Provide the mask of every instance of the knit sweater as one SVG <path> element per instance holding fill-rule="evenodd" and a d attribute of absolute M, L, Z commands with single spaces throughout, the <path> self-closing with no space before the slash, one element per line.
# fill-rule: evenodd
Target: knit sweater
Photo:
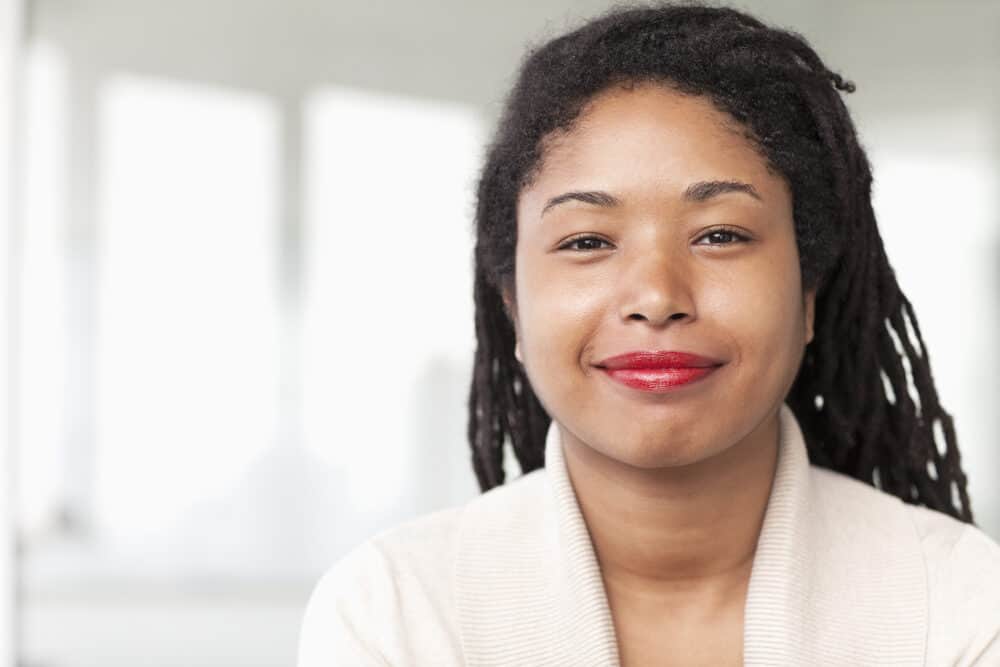
<path fill-rule="evenodd" d="M 567 470 L 558 430 L 554 421 L 545 439 L 545 465 L 460 505 L 421 516 L 382 532 L 353 549 L 320 579 L 306 608 L 299 638 L 299 667 L 362 666 L 617 666 L 619 662 L 615 631 L 599 564 Z M 911 505 L 860 481 L 810 464 L 800 426 L 787 403 L 779 411 L 780 433 L 776 471 L 752 566 L 744 613 L 744 665 L 1000 665 L 1000 546 L 980 530 L 934 510 Z"/>

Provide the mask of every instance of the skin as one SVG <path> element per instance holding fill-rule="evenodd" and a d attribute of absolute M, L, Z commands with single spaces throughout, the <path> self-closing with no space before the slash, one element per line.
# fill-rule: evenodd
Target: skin
<path fill-rule="evenodd" d="M 789 187 L 742 134 L 736 121 L 703 98 L 686 95 L 660 84 L 640 84 L 630 89 L 614 87 L 593 98 L 570 130 L 546 138 L 541 168 L 518 198 L 515 286 L 502 292 L 517 335 L 517 353 L 534 391 L 559 428 L 569 473 L 601 566 L 623 664 L 741 664 L 746 588 L 777 461 L 778 411 L 792 385 L 813 330 L 815 290 L 802 291 Z M 620 385 L 595 365 L 609 356 L 633 350 L 683 350 L 715 358 L 725 363 L 710 376 L 666 394 L 649 394 Z M 743 192 L 725 192 L 697 202 L 682 197 L 691 183 L 717 180 L 751 183 L 760 199 Z M 571 200 L 543 209 L 552 198 L 570 191 L 601 191 L 618 200 L 606 205 Z M 747 238 L 718 232 L 720 225 Z M 583 235 L 597 238 L 571 243 Z"/>

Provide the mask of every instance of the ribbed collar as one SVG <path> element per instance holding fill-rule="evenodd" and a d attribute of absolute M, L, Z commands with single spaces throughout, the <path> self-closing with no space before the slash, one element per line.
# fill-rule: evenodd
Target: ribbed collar
<path fill-rule="evenodd" d="M 862 483 L 810 465 L 801 430 L 792 410 L 784 403 L 779 410 L 779 446 L 776 473 L 754 559 L 745 610 L 744 665 L 923 665 L 927 624 L 927 596 L 925 570 L 915 530 L 902 510 L 903 503 Z M 545 439 L 546 466 L 479 497 L 463 513 L 456 567 L 456 602 L 462 644 L 467 665 L 619 666 L 616 636 L 598 561 L 566 467 L 558 428 L 554 420 Z"/>

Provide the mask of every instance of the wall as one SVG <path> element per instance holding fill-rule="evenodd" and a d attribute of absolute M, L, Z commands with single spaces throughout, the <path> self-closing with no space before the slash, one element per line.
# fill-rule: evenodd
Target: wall
<path fill-rule="evenodd" d="M 64 199 L 41 210 L 31 238 L 32 265 L 60 272 L 35 316 L 52 339 L 33 339 L 35 359 L 64 359 L 39 375 L 38 396 L 55 398 L 38 431 L 37 499 L 28 543 L 23 637 L 26 657 L 50 665 L 194 664 L 211 656 L 212 665 L 291 664 L 299 614 L 317 573 L 348 546 L 384 525 L 468 498 L 477 492 L 463 448 L 464 414 L 437 406 L 463 406 L 471 344 L 467 283 L 413 274 L 424 293 L 453 293 L 441 332 L 424 336 L 418 314 L 391 282 L 341 302 L 330 312 L 306 286 L 351 281 L 336 268 L 351 261 L 337 235 L 317 237 L 315 221 L 335 209 L 386 221 L 447 202 L 449 226 L 467 222 L 470 182 L 454 193 L 440 184 L 468 178 L 525 46 L 604 8 L 605 2 L 391 2 L 337 3 L 247 0 L 38 0 L 29 7 L 29 38 L 48 60 L 55 93 L 39 95 L 41 106 L 57 112 L 31 136 L 53 166 L 42 192 L 63 192 Z M 893 267 L 918 313 L 944 406 L 954 414 L 979 523 L 1000 538 L 1000 416 L 1000 364 L 994 342 L 1000 329 L 997 299 L 1000 207 L 995 189 L 1000 161 L 1000 2 L 854 2 L 746 2 L 741 6 L 806 35 L 830 66 L 859 85 L 847 99 L 876 172 L 876 209 Z M 121 502 L 107 501 L 121 517 L 105 527 L 92 523 L 100 516 L 105 424 L 97 397 L 130 385 L 109 381 L 100 352 L 108 351 L 106 302 L 133 304 L 102 280 L 115 247 L 106 245 L 141 221 L 194 219 L 201 177 L 261 205 L 222 210 L 263 239 L 272 227 L 274 253 L 261 249 L 241 275 L 261 281 L 274 305 L 239 312 L 274 329 L 234 365 L 272 347 L 275 356 L 251 367 L 249 385 L 274 377 L 274 415 L 252 414 L 269 433 L 217 439 L 226 484 L 164 533 L 134 534 Z M 360 346 L 378 322 L 395 323 L 420 346 L 423 362 L 405 371 L 415 390 L 398 390 L 400 422 L 378 426 L 414 440 L 401 458 L 388 451 L 357 459 L 324 450 L 322 440 L 344 434 L 323 410 L 330 392 L 347 403 L 366 391 L 324 384 L 315 365 L 337 364 L 324 341 Z M 401 138 L 447 136 L 452 158 L 428 170 L 417 161 L 394 164 L 393 151 L 360 134 L 380 160 L 372 165 L 338 171 L 336 147 L 353 139 L 326 111 L 348 100 L 360 126 L 381 109 L 400 109 Z M 150 149 L 168 154 L 175 139 L 160 136 L 127 99 L 138 89 L 178 102 L 177 115 L 244 119 L 237 128 L 224 120 L 198 140 L 205 151 L 185 166 L 135 174 L 127 167 Z M 408 210 L 373 192 L 344 204 L 323 200 L 317 168 L 367 189 L 362 175 L 382 164 L 391 183 L 427 171 L 442 173 L 408 195 L 432 191 L 434 197 Z M 190 439 L 169 421 L 173 395 L 134 404 L 164 453 Z M 153 198 L 149 216 L 130 213 L 121 195 L 141 187 Z M 169 492 L 172 460 L 167 454 L 146 479 Z M 368 413 L 358 408 L 350 441 L 343 450 L 363 452 L 370 443 L 356 441 Z M 371 504 L 362 523 L 339 523 L 360 498 Z M 182 305 L 165 303 L 135 322 L 158 322 L 164 311 L 184 313 Z M 135 132 L 108 146 L 108 133 L 120 128 L 125 117 Z M 468 249 L 469 235 L 453 234 L 452 258 Z M 356 326 L 346 334 L 328 312 L 342 313 Z M 192 472 L 192 495 L 214 485 Z M 428 147 L 418 143 L 395 155 L 425 155 Z M 385 233 L 373 230 L 363 244 L 387 243 Z M 164 182 L 188 188 L 178 202 Z M 406 246 L 431 253 L 418 234 Z M 192 450 L 193 461 L 216 454 L 204 447 Z M 140 542 L 174 546 L 136 551 Z M 162 243 L 182 245 L 186 236 L 167 236 Z M 109 103 L 109 85 L 125 93 Z M 370 484 L 388 478 L 384 493 Z M 256 137 L 253 150 L 239 142 Z"/>

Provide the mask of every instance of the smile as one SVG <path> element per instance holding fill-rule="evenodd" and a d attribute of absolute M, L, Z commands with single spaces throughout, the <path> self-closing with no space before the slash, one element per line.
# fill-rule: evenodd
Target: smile
<path fill-rule="evenodd" d="M 691 384 L 708 376 L 721 366 L 714 365 L 705 367 L 640 368 L 620 368 L 616 369 L 602 368 L 601 370 L 614 380 L 631 388 L 646 392 L 663 393 Z"/>

